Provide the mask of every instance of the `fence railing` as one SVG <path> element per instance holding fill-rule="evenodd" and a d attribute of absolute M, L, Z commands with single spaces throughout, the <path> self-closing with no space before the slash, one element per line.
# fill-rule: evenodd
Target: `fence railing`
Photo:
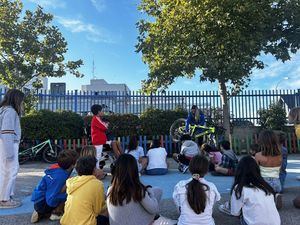
<path fill-rule="evenodd" d="M 37 92 L 38 102 L 35 107 L 39 110 L 44 109 L 55 111 L 62 110 L 69 110 L 81 114 L 85 114 L 90 111 L 90 107 L 94 104 L 103 104 L 113 112 L 122 114 L 129 113 L 139 115 L 149 108 L 156 108 L 164 110 L 172 110 L 177 108 L 181 108 L 189 110 L 191 106 L 195 104 L 208 114 L 212 113 L 212 109 L 221 109 L 221 100 L 218 91 L 170 91 L 153 93 L 149 95 L 134 91 L 120 92 L 115 91 L 103 92 L 85 92 L 74 90 L 76 91 L 68 91 L 63 94 L 55 94 L 48 91 Z M 230 107 L 231 119 L 239 121 L 248 121 L 257 124 L 259 118 L 257 112 L 260 109 L 267 109 L 271 103 L 281 101 L 287 111 L 294 107 L 300 106 L 300 90 L 246 90 L 235 96 L 231 96 L 229 101 Z M 0 101 L 5 93 L 5 90 L 0 90 Z"/>
<path fill-rule="evenodd" d="M 249 134 L 242 137 L 232 137 L 232 149 L 238 154 L 245 154 L 249 153 L 251 144 L 257 143 L 258 139 L 258 134 Z M 71 149 L 75 150 L 82 147 L 87 145 L 88 143 L 87 139 L 84 138 L 80 139 L 69 139 L 53 140 L 54 143 L 60 145 L 64 149 Z M 161 146 L 165 147 L 169 156 L 180 151 L 179 147 L 179 143 L 175 143 L 170 136 L 167 135 L 157 136 L 154 138 L 160 138 Z M 287 135 L 287 139 L 285 145 L 287 148 L 289 153 L 300 153 L 300 140 L 297 140 L 295 133 L 289 132 L 285 134 Z M 145 136 L 139 136 L 139 145 L 143 147 L 146 152 L 149 147 L 149 143 L 150 145 L 151 140 Z M 129 137 L 120 137 L 116 138 L 121 144 L 124 151 L 129 142 Z M 37 141 L 33 141 L 34 144 L 40 143 Z"/>

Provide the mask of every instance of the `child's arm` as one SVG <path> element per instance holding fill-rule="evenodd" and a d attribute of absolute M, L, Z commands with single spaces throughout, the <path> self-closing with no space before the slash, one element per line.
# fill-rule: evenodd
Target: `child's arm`
<path fill-rule="evenodd" d="M 244 205 L 243 200 L 243 192 L 241 198 L 239 199 L 236 198 L 235 192 L 234 190 L 231 196 L 231 202 L 230 200 L 231 208 L 231 214 L 234 216 L 240 216 L 243 205 Z"/>
<path fill-rule="evenodd" d="M 180 211 L 180 194 L 178 190 L 179 188 L 177 184 L 174 188 L 173 195 L 173 200 L 175 204 L 178 211 L 179 213 Z"/>
<path fill-rule="evenodd" d="M 156 199 L 152 189 L 151 188 L 147 188 L 145 195 L 146 196 L 142 199 L 141 204 L 143 206 L 145 210 L 151 214 L 158 214 L 159 212 L 159 207 L 158 200 Z"/>

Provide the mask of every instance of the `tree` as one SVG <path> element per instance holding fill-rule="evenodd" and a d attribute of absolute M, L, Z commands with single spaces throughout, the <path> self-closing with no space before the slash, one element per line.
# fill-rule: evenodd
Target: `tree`
<path fill-rule="evenodd" d="M 284 61 L 289 60 L 291 53 L 296 53 L 300 46 L 300 6 L 299 0 L 230 0 L 142 0 L 139 9 L 147 15 L 147 19 L 140 20 L 137 24 L 139 30 L 138 43 L 135 50 L 142 53 L 143 61 L 149 65 L 148 79 L 143 81 L 143 88 L 146 92 L 154 91 L 160 88 L 165 88 L 175 81 L 176 77 L 194 77 L 198 70 L 200 74 L 200 81 L 218 82 L 219 91 L 222 102 L 224 121 L 223 121 L 227 136 L 229 136 L 230 126 L 230 113 L 228 101 L 230 96 L 236 94 L 248 85 L 253 68 L 264 69 L 264 63 L 257 58 L 263 53 L 275 55 L 276 59 Z"/>
<path fill-rule="evenodd" d="M 40 78 L 45 77 L 62 77 L 68 72 L 78 77 L 84 76 L 77 69 L 83 64 L 82 60 L 64 62 L 66 61 L 64 55 L 68 50 L 66 41 L 56 26 L 51 25 L 53 18 L 52 14 L 44 13 L 40 6 L 33 12 L 26 10 L 22 19 L 20 19 L 23 7 L 22 3 L 19 1 L 0 0 L 0 83 L 12 88 L 22 89 L 29 81 L 34 81 L 33 86 L 38 89 L 42 86 Z"/>
<path fill-rule="evenodd" d="M 283 130 L 285 125 L 287 122 L 286 116 L 286 111 L 283 106 L 282 103 L 278 102 L 271 104 L 268 109 L 260 109 L 258 112 L 258 114 L 260 118 L 259 123 L 263 129 L 282 130 Z"/>

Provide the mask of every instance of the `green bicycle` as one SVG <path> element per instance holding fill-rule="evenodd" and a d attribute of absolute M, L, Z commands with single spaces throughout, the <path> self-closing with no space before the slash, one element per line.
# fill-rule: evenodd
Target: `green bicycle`
<path fill-rule="evenodd" d="M 41 155 L 42 159 L 46 162 L 48 163 L 52 163 L 56 162 L 57 157 L 59 153 L 62 149 L 59 145 L 55 144 L 51 144 L 51 140 L 47 140 L 37 145 L 26 149 L 22 149 L 22 144 L 21 144 L 19 153 L 18 155 L 20 164 L 23 164 L 29 160 L 31 160 L 37 158 L 38 155 Z"/>
<path fill-rule="evenodd" d="M 207 137 L 206 143 L 216 146 L 216 137 L 215 135 L 216 129 L 215 127 L 208 127 L 197 125 L 189 125 L 189 131 L 188 133 L 194 140 L 200 137 Z M 182 135 L 187 133 L 185 127 L 186 129 L 186 119 L 182 118 L 180 118 L 173 122 L 173 123 L 170 128 L 170 135 L 172 138 L 174 142 L 179 142 L 181 138 Z M 202 131 L 201 133 L 197 133 L 196 131 L 197 129 L 201 129 Z"/>

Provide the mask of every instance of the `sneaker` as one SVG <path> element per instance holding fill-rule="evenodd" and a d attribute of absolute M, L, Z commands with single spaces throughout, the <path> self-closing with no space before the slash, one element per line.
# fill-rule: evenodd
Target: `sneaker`
<path fill-rule="evenodd" d="M 283 207 L 282 196 L 281 194 L 277 193 L 275 196 L 275 201 L 276 207 L 277 209 L 281 209 Z"/>
<path fill-rule="evenodd" d="M 189 166 L 183 165 L 183 171 L 182 172 L 183 174 L 186 173 L 187 169 L 188 171 Z"/>
<path fill-rule="evenodd" d="M 222 204 L 218 207 L 219 211 L 228 215 L 232 216 L 230 208 L 229 201 L 225 202 L 224 204 Z"/>
<path fill-rule="evenodd" d="M 39 221 L 39 217 L 38 213 L 34 210 L 31 217 L 31 223 L 37 223 Z"/>
<path fill-rule="evenodd" d="M 7 209 L 10 208 L 16 208 L 21 206 L 23 204 L 19 201 L 17 201 L 15 200 L 11 199 L 7 201 L 0 201 L 0 208 L 4 208 L 2 209 L 7 208 Z"/>
<path fill-rule="evenodd" d="M 178 169 L 180 172 L 183 172 L 183 164 L 179 164 Z"/>
<path fill-rule="evenodd" d="M 49 219 L 52 221 L 56 221 L 61 219 L 62 217 L 62 215 L 52 214 L 51 215 Z"/>

